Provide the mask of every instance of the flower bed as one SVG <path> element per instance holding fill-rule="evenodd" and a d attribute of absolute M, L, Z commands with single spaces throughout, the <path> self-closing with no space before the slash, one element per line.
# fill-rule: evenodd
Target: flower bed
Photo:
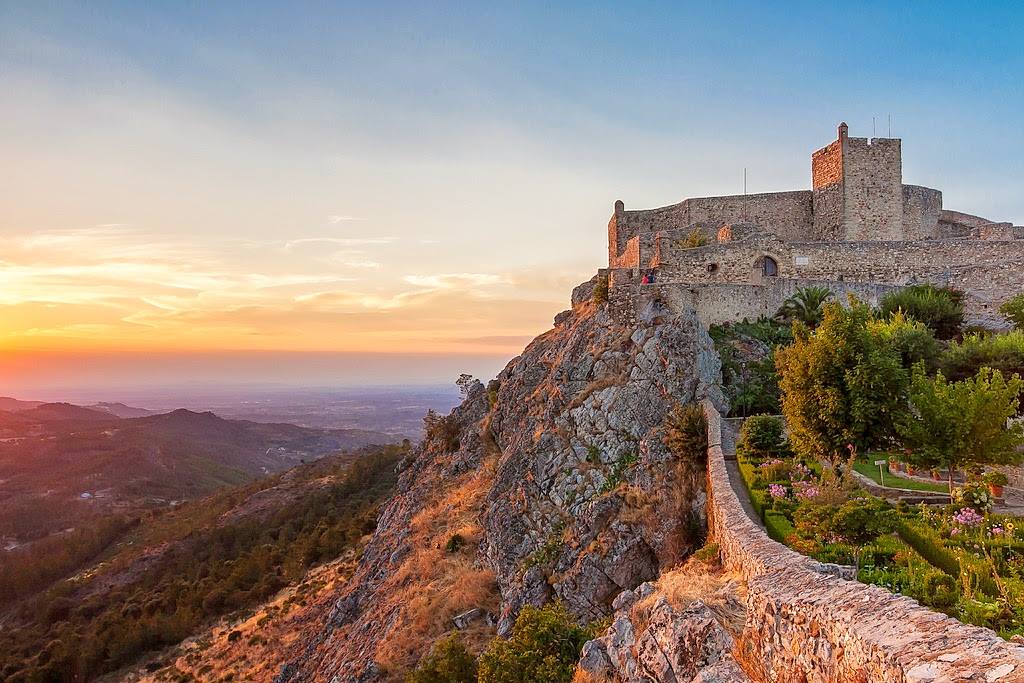
<path fill-rule="evenodd" d="M 739 448 L 739 469 L 753 505 L 771 537 L 819 561 L 858 566 L 858 579 L 915 598 L 919 603 L 969 623 L 993 629 L 1004 637 L 1024 633 L 1024 521 L 990 513 L 991 500 L 980 485 L 967 485 L 954 496 L 954 504 L 940 508 L 901 504 L 895 507 L 861 489 L 843 469 L 852 467 L 852 462 L 841 465 L 838 472 L 794 458 L 786 448 L 753 449 Z"/>

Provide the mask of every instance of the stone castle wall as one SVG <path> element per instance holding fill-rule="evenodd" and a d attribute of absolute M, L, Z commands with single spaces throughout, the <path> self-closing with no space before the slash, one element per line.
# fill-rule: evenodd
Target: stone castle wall
<path fill-rule="evenodd" d="M 901 155 L 901 141 L 897 139 L 845 138 L 843 148 L 843 180 L 844 202 L 843 239 L 847 241 L 890 240 L 905 239 L 903 235 L 903 222 L 904 218 Z"/>
<path fill-rule="evenodd" d="M 808 190 L 799 191 L 698 198 L 688 199 L 674 205 L 648 210 L 626 211 L 613 216 L 617 249 L 620 253 L 629 237 L 635 235 L 653 237 L 655 232 L 688 228 L 696 224 L 705 224 L 714 230 L 726 223 L 753 223 L 770 226 L 781 238 L 793 240 L 807 239 L 812 225 L 812 193 Z M 611 232 L 613 225 L 609 223 L 609 246 L 613 243 Z"/>
<path fill-rule="evenodd" d="M 832 282 L 847 286 L 855 282 L 895 286 L 926 282 L 955 288 L 966 293 L 965 307 L 968 318 L 976 322 L 1001 322 L 997 308 L 1006 300 L 1024 289 L 1024 240 L 939 240 L 884 242 L 879 241 L 834 243 L 822 242 L 785 243 L 766 233 L 756 233 L 743 240 L 713 244 L 696 248 L 685 248 L 670 235 L 658 242 L 653 263 L 658 269 L 658 282 L 692 285 L 757 284 L 771 285 L 773 278 L 761 278 L 760 260 L 767 256 L 777 260 L 779 278 Z M 771 290 L 765 293 L 767 305 L 776 300 Z"/>
<path fill-rule="evenodd" d="M 724 566 L 744 578 L 747 587 L 745 624 L 737 642 L 735 656 L 755 680 L 767 682 L 803 681 L 807 683 L 905 683 L 931 681 L 980 681 L 1009 683 L 1024 680 L 1024 648 L 1006 642 L 989 630 L 967 625 L 922 607 L 911 598 L 895 596 L 882 588 L 839 579 L 831 568 L 799 554 L 774 541 L 746 515 L 730 483 L 721 443 L 721 416 L 710 401 L 703 402 L 708 422 L 707 507 L 710 540 L 717 544 Z"/>
<path fill-rule="evenodd" d="M 842 178 L 843 178 L 842 139 L 839 139 L 812 154 L 813 229 L 811 239 L 832 240 L 841 240 L 844 205 Z"/>
<path fill-rule="evenodd" d="M 902 185 L 902 199 L 903 211 L 902 227 L 904 240 L 924 240 L 939 237 L 939 218 L 942 211 L 942 192 L 922 186 L 908 185 Z"/>

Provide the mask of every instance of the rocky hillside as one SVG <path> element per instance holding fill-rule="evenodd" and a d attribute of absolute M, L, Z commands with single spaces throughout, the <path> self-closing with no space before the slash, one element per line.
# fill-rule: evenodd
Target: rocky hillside
<path fill-rule="evenodd" d="M 719 371 L 711 340 L 692 317 L 671 317 L 654 307 L 642 312 L 638 329 L 616 326 L 603 308 L 590 302 L 593 281 L 574 291 L 574 309 L 558 315 L 554 329 L 538 337 L 487 386 L 477 382 L 468 387 L 466 400 L 449 415 L 434 421 L 422 446 L 403 463 L 397 496 L 389 503 L 351 581 L 345 585 L 323 627 L 294 644 L 290 663 L 278 674 L 277 681 L 354 681 L 399 680 L 440 637 L 457 626 L 472 649 L 509 630 L 521 607 L 559 599 L 584 623 L 609 616 L 616 596 L 656 577 L 700 546 L 705 531 L 703 462 L 674 457 L 663 442 L 666 418 L 673 407 L 705 396 L 720 403 Z"/>

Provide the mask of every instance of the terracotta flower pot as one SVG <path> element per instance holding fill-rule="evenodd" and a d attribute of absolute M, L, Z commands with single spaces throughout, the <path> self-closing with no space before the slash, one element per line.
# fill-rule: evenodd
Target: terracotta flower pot
<path fill-rule="evenodd" d="M 993 497 L 1000 498 L 1003 496 L 1004 489 L 1004 485 L 989 484 L 988 487 L 990 492 Z"/>

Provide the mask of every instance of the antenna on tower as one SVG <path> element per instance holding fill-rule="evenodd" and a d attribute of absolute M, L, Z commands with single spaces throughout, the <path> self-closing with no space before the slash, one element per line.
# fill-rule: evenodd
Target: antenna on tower
<path fill-rule="evenodd" d="M 887 114 L 888 120 L 888 137 L 892 139 L 892 118 L 891 114 Z"/>
<path fill-rule="evenodd" d="M 876 118 L 874 115 L 872 118 L 872 138 L 876 138 Z"/>

